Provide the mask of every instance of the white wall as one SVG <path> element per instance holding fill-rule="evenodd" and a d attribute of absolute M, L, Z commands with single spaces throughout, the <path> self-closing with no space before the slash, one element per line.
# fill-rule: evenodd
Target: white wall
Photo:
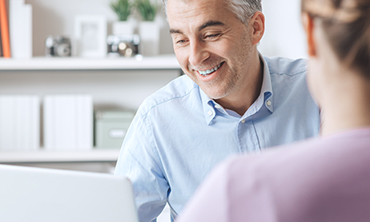
<path fill-rule="evenodd" d="M 83 70 L 79 71 L 56 71 L 5 71 L 0 74 L 0 95 L 38 95 L 42 100 L 45 95 L 62 94 L 88 94 L 93 96 L 94 105 L 94 109 L 122 108 L 136 110 L 144 99 L 181 74 L 177 71 L 173 70 L 165 70 L 139 71 L 129 70 L 125 71 L 121 70 L 101 70 L 87 71 Z"/>
<path fill-rule="evenodd" d="M 263 10 L 266 20 L 266 29 L 265 34 L 259 46 L 259 49 L 262 54 L 268 56 L 282 56 L 292 58 L 300 58 L 302 57 L 307 58 L 305 43 L 304 31 L 302 26 L 300 14 L 300 0 L 262 0 L 263 6 Z"/>
<path fill-rule="evenodd" d="M 78 15 L 105 15 L 108 20 L 108 33 L 111 34 L 111 25 L 117 18 L 109 6 L 110 0 L 26 0 L 26 3 L 32 4 L 33 8 L 33 56 L 44 56 L 44 44 L 45 38 L 49 35 L 66 35 L 72 37 L 74 28 L 74 17 Z M 263 12 L 266 18 L 266 32 L 259 46 L 259 50 L 266 56 L 281 56 L 293 58 L 307 57 L 300 15 L 300 0 L 262 0 L 263 8 Z M 168 32 L 168 25 L 165 19 L 164 10 L 160 10 L 158 18 L 158 23 L 162 25 L 161 32 L 160 53 L 163 54 L 173 53 L 171 37 Z M 140 20 L 139 15 L 133 14 L 135 18 Z"/>
<path fill-rule="evenodd" d="M 47 36 L 52 35 L 65 35 L 72 38 L 74 34 L 74 20 L 77 15 L 105 15 L 108 21 L 108 34 L 111 34 L 111 28 L 112 22 L 118 20 L 115 14 L 111 9 L 109 5 L 112 0 L 26 0 L 26 4 L 31 4 L 33 8 L 33 56 L 44 56 L 44 43 Z M 172 41 L 168 31 L 168 26 L 165 20 L 164 11 L 160 9 L 157 20 L 161 28 L 160 54 L 166 54 L 173 53 L 172 45 Z M 140 17 L 136 14 L 132 15 L 139 21 Z"/>

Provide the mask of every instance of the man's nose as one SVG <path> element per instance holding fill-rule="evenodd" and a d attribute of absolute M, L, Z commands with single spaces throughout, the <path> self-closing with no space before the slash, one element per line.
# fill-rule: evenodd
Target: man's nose
<path fill-rule="evenodd" d="M 206 47 L 206 43 L 199 41 L 194 41 L 190 43 L 190 48 L 191 52 L 190 53 L 189 60 L 190 64 L 194 67 L 199 67 L 205 60 L 209 58 L 210 54 Z"/>

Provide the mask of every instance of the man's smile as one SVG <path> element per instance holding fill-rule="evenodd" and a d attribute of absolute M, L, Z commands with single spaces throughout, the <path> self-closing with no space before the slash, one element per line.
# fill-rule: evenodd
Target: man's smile
<path fill-rule="evenodd" d="M 216 71 L 222 66 L 224 62 L 221 63 L 210 69 L 204 71 L 198 70 L 196 70 L 198 73 L 204 76 L 206 76 Z"/>

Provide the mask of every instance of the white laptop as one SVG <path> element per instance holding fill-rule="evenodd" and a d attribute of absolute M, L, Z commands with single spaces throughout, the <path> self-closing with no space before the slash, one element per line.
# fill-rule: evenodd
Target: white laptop
<path fill-rule="evenodd" d="M 126 178 L 107 174 L 48 169 L 2 165 L 0 165 L 0 221 L 5 222 L 114 222 L 138 222 L 138 219 L 131 182 Z"/>

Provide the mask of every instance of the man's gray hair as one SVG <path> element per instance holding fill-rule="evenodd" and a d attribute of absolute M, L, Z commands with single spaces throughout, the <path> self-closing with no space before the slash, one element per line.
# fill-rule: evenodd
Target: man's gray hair
<path fill-rule="evenodd" d="M 262 6 L 261 1 L 263 0 L 226 0 L 230 2 L 230 9 L 236 16 L 236 17 L 244 23 L 247 23 L 249 19 L 250 18 L 258 11 L 262 11 Z"/>
<path fill-rule="evenodd" d="M 228 2 L 229 4 L 230 9 L 236 16 L 236 17 L 244 23 L 247 23 L 249 19 L 250 18 L 258 11 L 262 11 L 262 6 L 261 1 L 263 0 L 225 0 L 227 4 Z M 167 12 L 167 1 L 169 0 L 161 0 L 164 4 L 166 12 Z"/>

